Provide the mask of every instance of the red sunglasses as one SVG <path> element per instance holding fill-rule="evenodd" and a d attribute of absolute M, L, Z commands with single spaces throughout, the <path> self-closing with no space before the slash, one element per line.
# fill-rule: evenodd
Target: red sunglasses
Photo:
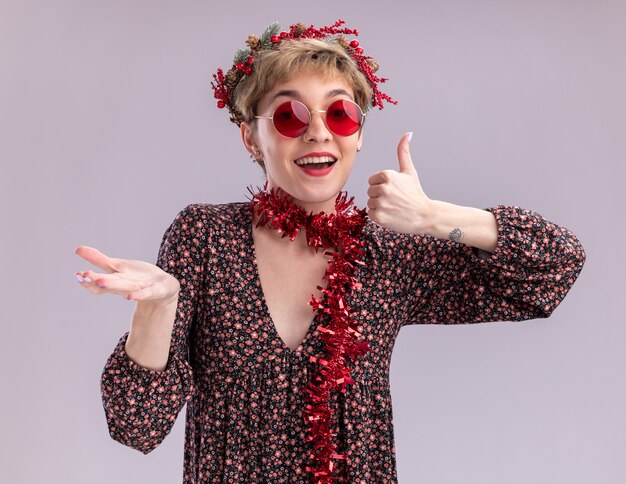
<path fill-rule="evenodd" d="M 325 113 L 325 122 L 329 130 L 340 136 L 349 136 L 357 132 L 364 123 L 365 115 L 359 105 L 352 101 L 343 99 L 332 102 L 325 110 L 310 111 L 302 102 L 293 100 L 280 104 L 274 111 L 272 116 L 254 116 L 258 119 L 271 119 L 278 133 L 289 138 L 298 138 L 306 132 L 311 122 L 312 112 Z"/>

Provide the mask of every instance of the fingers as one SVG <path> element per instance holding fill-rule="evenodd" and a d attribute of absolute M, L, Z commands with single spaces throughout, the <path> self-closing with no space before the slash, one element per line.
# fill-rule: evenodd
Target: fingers
<path fill-rule="evenodd" d="M 92 264 L 106 271 L 107 274 L 98 273 L 91 270 L 76 272 L 75 274 L 76 278 L 80 284 L 92 293 L 97 295 L 107 293 L 126 294 L 121 292 L 126 290 L 120 282 L 122 280 L 116 277 L 117 281 L 113 286 L 110 275 L 120 270 L 121 260 L 108 257 L 100 251 L 92 247 L 82 245 L 75 248 L 75 253 Z M 135 291 L 138 287 L 132 287 Z"/>
<path fill-rule="evenodd" d="M 75 274 L 76 278 L 80 285 L 86 289 L 93 294 L 97 294 L 98 295 L 108 291 L 106 289 L 99 287 L 94 281 L 92 277 L 87 275 L 86 272 L 76 272 Z"/>
<path fill-rule="evenodd" d="M 405 133 L 401 139 L 398 145 L 397 150 L 397 155 L 399 163 L 399 171 L 402 173 L 415 173 L 416 170 L 413 164 L 410 152 L 409 145 L 410 141 L 412 137 L 412 132 L 408 132 L 410 133 Z"/>
<path fill-rule="evenodd" d="M 94 265 L 108 272 L 115 272 L 119 270 L 119 259 L 115 259 L 107 256 L 97 249 L 88 246 L 80 245 L 75 250 L 75 254 L 76 254 Z"/>
<path fill-rule="evenodd" d="M 116 294 L 121 296 L 127 300 L 132 300 L 136 301 L 147 300 L 167 299 L 171 298 L 171 288 L 162 283 L 158 283 L 153 280 L 143 282 L 134 280 L 126 280 L 119 277 L 115 274 L 101 274 L 91 271 L 75 272 L 76 278 L 80 284 L 93 294 L 98 295 L 108 293 Z"/>
<path fill-rule="evenodd" d="M 102 274 L 90 270 L 76 273 L 75 275 L 79 283 L 93 294 L 113 293 L 125 297 L 129 294 L 143 289 L 146 286 L 139 281 L 122 279 L 115 274 Z"/>
<path fill-rule="evenodd" d="M 383 184 L 389 182 L 393 174 L 393 170 L 386 169 L 375 173 L 368 178 L 368 184 L 371 186 L 379 184 Z"/>
<path fill-rule="evenodd" d="M 372 198 L 376 198 L 381 196 L 385 194 L 387 187 L 387 185 L 383 184 L 375 184 L 377 185 L 372 185 L 368 188 L 367 193 L 368 197 Z"/>

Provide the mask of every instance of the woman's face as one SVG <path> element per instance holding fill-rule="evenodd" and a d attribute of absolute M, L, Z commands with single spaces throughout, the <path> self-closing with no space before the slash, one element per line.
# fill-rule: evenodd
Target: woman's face
<path fill-rule="evenodd" d="M 306 132 L 298 138 L 288 138 L 278 133 L 271 119 L 256 119 L 256 129 L 252 129 L 247 123 L 242 123 L 242 138 L 247 149 L 252 153 L 256 150 L 261 152 L 255 157 L 264 159 L 268 182 L 268 188 L 279 187 L 294 197 L 294 202 L 307 211 L 333 213 L 336 196 L 344 186 L 352 169 L 356 153 L 362 143 L 362 127 L 351 136 L 338 136 L 328 129 L 325 122 L 325 113 L 313 112 L 319 110 L 325 110 L 332 102 L 342 99 L 354 100 L 354 93 L 349 84 L 340 76 L 333 80 L 326 81 L 319 74 L 302 74 L 276 86 L 260 100 L 256 114 L 260 116 L 272 116 L 276 107 L 289 100 L 301 101 L 312 113 L 311 122 Z M 309 174 L 295 162 L 305 157 L 319 157 L 324 153 L 337 159 L 327 174 L 319 176 Z"/>

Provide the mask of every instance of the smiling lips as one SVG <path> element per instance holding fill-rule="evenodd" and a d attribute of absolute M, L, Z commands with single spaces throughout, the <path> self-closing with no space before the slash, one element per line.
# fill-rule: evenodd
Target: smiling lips
<path fill-rule="evenodd" d="M 333 157 L 329 156 L 323 156 L 321 157 L 307 157 L 301 158 L 295 161 L 296 164 L 300 166 L 308 165 L 321 164 L 332 164 L 337 160 Z"/>
<path fill-rule="evenodd" d="M 327 152 L 311 152 L 293 161 L 300 166 L 305 164 L 332 163 L 337 160 L 337 157 L 331 153 Z"/>
<path fill-rule="evenodd" d="M 335 163 L 337 161 L 337 157 L 331 153 L 327 152 L 311 152 L 295 160 L 294 163 L 306 174 L 310 176 L 320 177 L 329 174 L 332 170 Z"/>

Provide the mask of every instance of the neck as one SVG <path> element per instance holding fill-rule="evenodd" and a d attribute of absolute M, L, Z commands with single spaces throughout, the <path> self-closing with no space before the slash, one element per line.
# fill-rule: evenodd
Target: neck
<path fill-rule="evenodd" d="M 301 200 L 297 198 L 290 194 L 290 198 L 293 203 L 303 209 L 307 214 L 311 213 L 316 214 L 323 212 L 326 214 L 332 214 L 336 213 L 335 207 L 335 203 L 338 192 L 329 199 L 322 201 L 317 202 L 311 201 L 307 201 Z M 272 186 L 268 181 L 267 186 L 267 190 L 271 190 L 275 186 Z M 283 194 L 286 192 L 282 189 L 281 193 Z"/>
<path fill-rule="evenodd" d="M 323 212 L 326 214 L 331 214 L 336 213 L 335 207 L 335 203 L 336 195 L 331 199 L 326 201 L 320 202 L 313 202 L 303 201 L 292 197 L 292 201 L 308 213 L 317 214 Z"/>

